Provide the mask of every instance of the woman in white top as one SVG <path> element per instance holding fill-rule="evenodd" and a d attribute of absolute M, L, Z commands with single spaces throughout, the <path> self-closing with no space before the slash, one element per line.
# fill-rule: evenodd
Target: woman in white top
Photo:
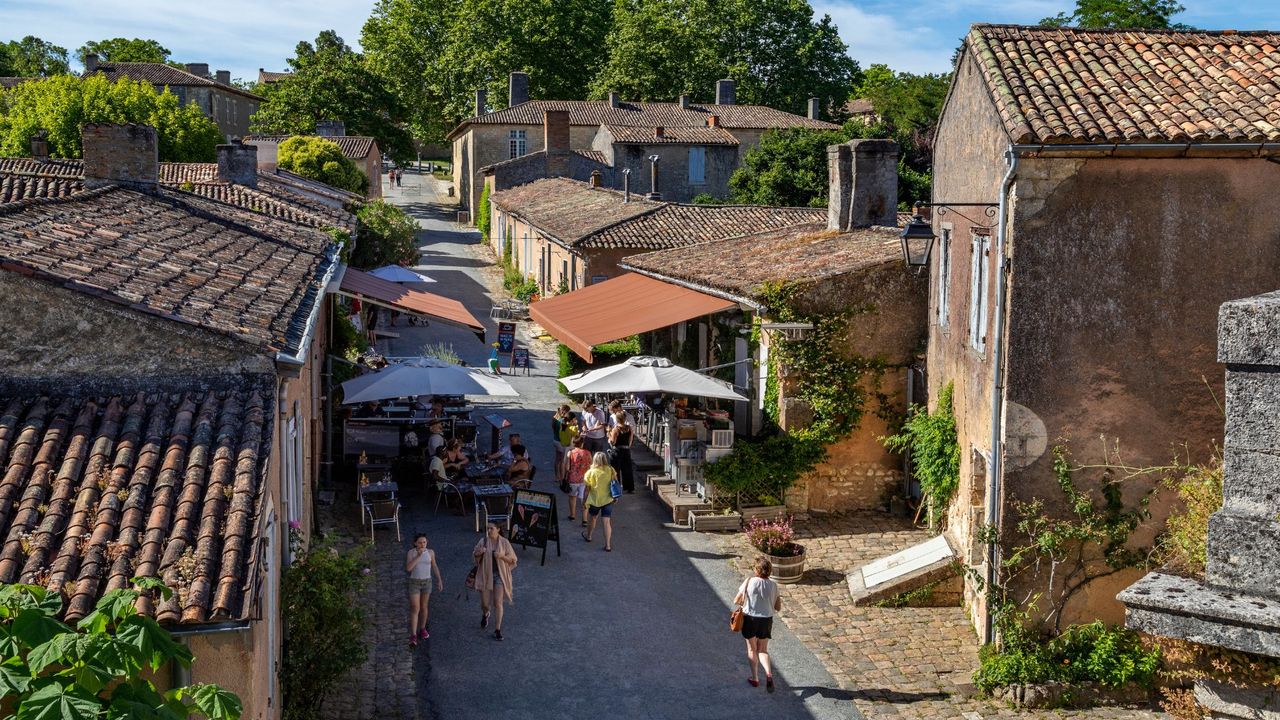
<path fill-rule="evenodd" d="M 416 647 L 419 639 L 425 640 L 430 637 L 427 629 L 428 619 L 428 603 L 432 588 L 432 577 L 435 581 L 435 588 L 439 591 L 443 591 L 443 584 L 434 551 L 427 549 L 428 540 L 425 534 L 419 533 L 414 536 L 413 546 L 407 553 L 405 569 L 409 576 L 410 619 L 411 633 L 409 643 L 411 647 Z"/>
<path fill-rule="evenodd" d="M 759 687 L 758 666 L 763 665 L 768 693 L 775 691 L 771 665 L 767 649 L 770 638 L 774 613 L 781 610 L 782 604 L 777 583 L 769 579 L 772 567 L 768 559 L 761 557 L 755 562 L 755 576 L 745 579 L 733 601 L 737 605 L 742 605 L 744 615 L 741 633 L 746 640 L 748 658 L 752 670 L 747 682 L 754 687 Z"/>

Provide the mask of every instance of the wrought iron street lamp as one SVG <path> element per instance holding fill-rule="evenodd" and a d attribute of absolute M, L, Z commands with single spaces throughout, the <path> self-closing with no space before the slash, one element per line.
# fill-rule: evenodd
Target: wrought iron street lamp
<path fill-rule="evenodd" d="M 913 216 L 900 233 L 903 257 L 908 267 L 918 270 L 927 267 L 936 236 L 933 231 L 931 222 L 923 217 L 923 208 L 938 208 L 938 217 L 946 215 L 948 211 L 958 207 L 975 208 L 982 208 L 989 221 L 995 218 L 999 205 L 994 203 L 930 203 L 918 202 L 913 205 Z M 984 224 L 957 212 L 975 226 L 991 228 L 990 223 Z"/>

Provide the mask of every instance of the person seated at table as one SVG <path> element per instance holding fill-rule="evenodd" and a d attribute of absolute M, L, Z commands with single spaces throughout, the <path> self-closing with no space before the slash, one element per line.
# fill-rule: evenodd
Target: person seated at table
<path fill-rule="evenodd" d="M 432 402 L 429 417 L 436 418 L 442 418 L 446 417 L 445 406 L 444 401 L 436 397 Z"/>
<path fill-rule="evenodd" d="M 429 457 L 434 457 L 437 451 L 445 446 L 446 442 L 443 432 L 443 424 L 438 421 L 429 423 L 428 428 L 430 434 L 427 441 L 427 453 Z"/>
<path fill-rule="evenodd" d="M 425 395 L 418 395 L 411 405 L 411 409 L 412 417 L 416 419 L 424 419 L 430 417 L 429 413 L 430 409 L 430 404 L 428 400 L 429 396 Z"/>
<path fill-rule="evenodd" d="M 520 444 L 515 444 L 510 447 L 513 457 L 513 461 L 504 474 L 504 479 L 514 487 L 528 488 L 531 483 L 532 465 L 528 457 L 526 447 Z"/>
<path fill-rule="evenodd" d="M 447 456 L 447 450 L 441 446 L 431 458 L 428 473 L 430 482 L 440 483 L 449 481 L 445 460 Z"/>
<path fill-rule="evenodd" d="M 462 471 L 465 466 L 470 463 L 470 459 L 464 451 L 462 445 L 461 439 L 456 437 L 450 441 L 446 447 L 445 467 L 447 472 L 452 476 Z"/>
<path fill-rule="evenodd" d="M 356 418 L 374 418 L 384 416 L 380 403 L 372 401 L 363 403 L 352 416 Z"/>
<path fill-rule="evenodd" d="M 521 445 L 521 437 L 519 433 L 512 432 L 509 436 L 507 445 L 488 455 L 486 459 L 498 461 L 500 464 L 510 466 L 514 461 L 514 455 L 513 450 L 516 445 Z"/>

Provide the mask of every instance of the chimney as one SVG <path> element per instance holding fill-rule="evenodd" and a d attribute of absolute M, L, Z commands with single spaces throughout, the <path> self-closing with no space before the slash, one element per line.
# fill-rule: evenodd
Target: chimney
<path fill-rule="evenodd" d="M 97 70 L 99 63 L 99 56 L 93 53 L 89 53 L 84 58 L 85 73 L 91 74 Z"/>
<path fill-rule="evenodd" d="M 231 85 L 231 73 L 227 70 L 217 70 L 215 74 L 215 81 L 224 85 Z"/>
<path fill-rule="evenodd" d="M 590 184 L 592 188 L 600 188 L 602 185 L 602 173 L 598 170 L 592 170 L 590 177 Z"/>
<path fill-rule="evenodd" d="M 663 126 L 656 126 L 654 129 L 654 139 L 662 139 L 665 137 L 664 130 Z"/>
<path fill-rule="evenodd" d="M 687 94 L 681 94 L 678 101 L 679 105 L 682 109 L 688 109 L 690 104 L 689 97 Z"/>
<path fill-rule="evenodd" d="M 808 103 L 808 110 L 807 117 L 812 120 L 820 120 L 820 98 L 809 98 Z"/>
<path fill-rule="evenodd" d="M 229 144 L 216 145 L 217 169 L 217 176 L 219 180 L 243 186 L 256 187 L 258 178 L 257 170 L 258 164 L 258 146 L 242 144 L 238 139 Z"/>
<path fill-rule="evenodd" d="M 185 66 L 186 71 L 191 74 L 201 77 L 206 78 L 209 76 L 209 65 L 206 63 L 187 63 Z"/>
<path fill-rule="evenodd" d="M 482 88 L 475 90 L 475 116 L 478 117 L 485 115 L 487 111 L 487 90 Z"/>
<path fill-rule="evenodd" d="M 718 105 L 733 105 L 736 101 L 736 84 L 734 80 L 730 79 L 721 79 L 716 82 L 716 99 L 715 103 Z"/>
<path fill-rule="evenodd" d="M 31 155 L 33 159 L 39 162 L 47 162 L 49 158 L 48 149 L 47 133 L 43 130 L 39 130 L 30 137 L 30 145 Z"/>
<path fill-rule="evenodd" d="M 720 127 L 720 121 L 718 115 L 709 115 L 706 120 L 707 127 L 712 128 L 716 128 Z"/>
<path fill-rule="evenodd" d="M 570 113 L 564 110 L 550 111 L 544 112 L 544 148 L 548 154 L 569 152 L 570 148 Z"/>
<path fill-rule="evenodd" d="M 158 180 L 158 145 L 156 129 L 151 126 L 136 124 L 87 124 L 82 127 L 83 163 L 86 189 L 114 183 L 130 185 L 144 189 L 156 189 Z"/>
<path fill-rule="evenodd" d="M 270 171 L 274 171 L 278 166 L 278 150 L 279 142 L 275 140 L 251 140 L 243 144 L 256 148 L 256 161 L 259 169 Z"/>
<path fill-rule="evenodd" d="M 844 232 L 854 228 L 877 225 L 892 227 L 896 225 L 897 200 L 897 165 L 899 150 L 897 143 L 886 139 L 862 139 L 828 147 L 829 177 L 828 229 Z"/>
<path fill-rule="evenodd" d="M 319 120 L 316 124 L 316 135 L 323 137 L 341 137 L 345 136 L 345 125 L 343 121 L 339 120 Z"/>
<path fill-rule="evenodd" d="M 647 197 L 649 200 L 660 201 L 662 197 L 659 188 L 659 180 L 658 176 L 660 156 L 655 154 L 648 157 L 651 167 L 651 190 Z"/>
<path fill-rule="evenodd" d="M 616 91 L 611 91 L 608 96 L 609 106 L 613 108 L 618 108 L 620 105 L 620 94 Z"/>
<path fill-rule="evenodd" d="M 629 180 L 631 172 L 632 172 L 630 168 L 626 168 L 621 171 L 623 178 L 623 203 L 630 203 L 630 184 Z"/>
<path fill-rule="evenodd" d="M 526 102 L 529 100 L 529 77 L 527 73 L 518 71 L 510 73 L 509 78 L 509 108 Z"/>

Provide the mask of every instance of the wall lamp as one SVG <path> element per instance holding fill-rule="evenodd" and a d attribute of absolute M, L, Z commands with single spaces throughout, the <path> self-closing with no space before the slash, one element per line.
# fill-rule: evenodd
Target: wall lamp
<path fill-rule="evenodd" d="M 998 204 L 994 203 L 934 203 L 916 202 L 913 207 L 913 216 L 900 233 L 904 261 L 908 267 L 918 269 L 927 267 L 936 235 L 933 233 L 931 222 L 923 217 L 923 208 L 938 208 L 937 214 L 940 218 L 956 208 L 981 208 L 988 222 L 979 222 L 957 211 L 956 212 L 974 225 L 990 227 L 997 214 Z"/>

